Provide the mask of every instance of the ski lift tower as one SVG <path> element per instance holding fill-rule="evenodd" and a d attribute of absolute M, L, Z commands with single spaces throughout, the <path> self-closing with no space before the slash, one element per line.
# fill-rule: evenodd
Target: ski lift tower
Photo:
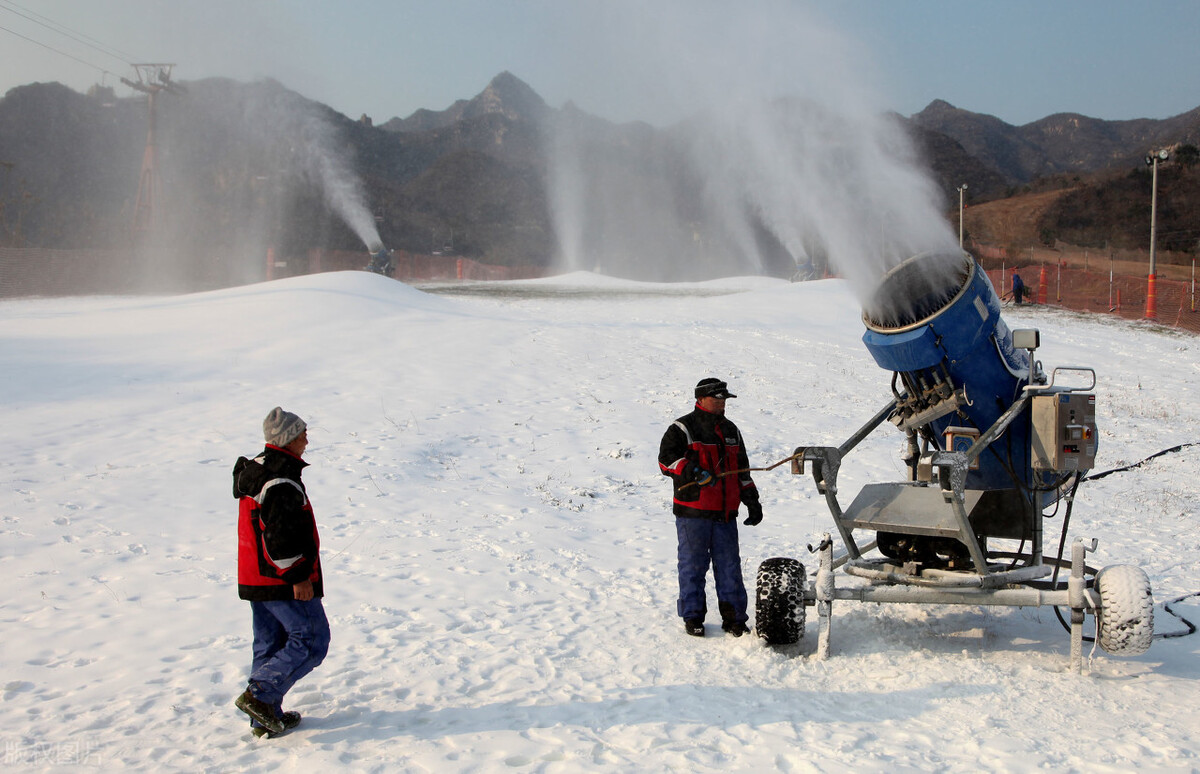
<path fill-rule="evenodd" d="M 132 232 L 135 240 L 151 231 L 156 219 L 155 211 L 160 189 L 156 148 L 156 114 L 155 97 L 161 90 L 180 95 L 184 92 L 183 87 L 170 81 L 174 64 L 159 63 L 133 64 L 137 82 L 122 77 L 121 81 L 126 85 L 148 95 L 148 132 L 139 181 L 138 191 L 133 215 Z"/>

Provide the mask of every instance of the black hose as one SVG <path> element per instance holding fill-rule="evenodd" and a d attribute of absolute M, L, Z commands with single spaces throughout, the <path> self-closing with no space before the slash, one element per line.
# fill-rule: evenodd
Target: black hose
<path fill-rule="evenodd" d="M 1200 445 L 1200 441 L 1181 444 L 1158 452 L 1136 463 L 1121 467 L 1090 475 L 1084 480 L 1097 480 L 1112 474 L 1127 471 L 1139 467 L 1156 458 L 1165 454 L 1177 452 L 1188 447 Z"/>
<path fill-rule="evenodd" d="M 1056 564 L 1051 581 L 1051 588 L 1060 589 L 1057 580 L 1059 566 L 1061 565 L 1071 511 L 1073 507 L 1075 492 L 1082 480 L 1096 480 L 1115 473 L 1127 471 L 1141 466 L 1157 457 L 1176 452 L 1188 447 L 1200 445 L 1200 442 L 1191 442 L 1177 445 L 1160 451 L 1136 463 L 1094 474 L 1076 480 L 1068 497 L 1068 502 L 1064 517 Z M 1164 611 L 1179 619 L 1186 628 L 1179 631 L 1153 634 L 1154 639 L 1177 638 L 1196 634 L 1197 626 L 1169 607 L 1191 597 L 1200 596 L 1200 590 L 1183 595 L 1163 604 Z M 1058 605 L 1053 607 L 1055 614 L 1065 630 L 1070 631 L 1070 624 L 1064 619 Z M 1083 640 L 1087 642 L 1094 642 L 1094 638 L 1084 635 Z"/>
<path fill-rule="evenodd" d="M 1182 630 L 1170 632 L 1157 632 L 1153 634 L 1153 639 L 1164 639 L 1185 637 L 1196 633 L 1197 626 L 1171 608 L 1171 606 L 1191 597 L 1200 596 L 1200 591 L 1185 594 L 1162 604 L 1164 611 L 1177 618 L 1186 628 Z M 1070 631 L 1070 625 L 1063 617 L 1059 607 L 1055 605 L 1054 612 L 1065 630 Z M 1094 642 L 1094 638 L 1084 635 L 1083 642 Z"/>
<path fill-rule="evenodd" d="M 1170 638 L 1187 636 L 1196 633 L 1197 629 L 1196 625 L 1191 622 L 1171 609 L 1170 605 L 1175 604 L 1191 597 L 1200 596 L 1200 591 L 1183 595 L 1163 604 L 1164 610 L 1177 618 L 1187 627 L 1185 631 L 1166 633 L 1160 635 L 1156 634 L 1155 637 Z"/>

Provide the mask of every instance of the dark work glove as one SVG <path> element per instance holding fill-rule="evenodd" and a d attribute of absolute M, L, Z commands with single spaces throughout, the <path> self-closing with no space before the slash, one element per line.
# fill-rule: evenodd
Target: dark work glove
<path fill-rule="evenodd" d="M 697 465 L 693 463 L 689 468 L 689 472 L 692 478 L 693 483 L 701 487 L 707 486 L 713 483 L 714 479 L 713 475 L 708 471 L 701 468 Z"/>
<path fill-rule="evenodd" d="M 747 504 L 748 515 L 743 524 L 750 526 L 758 525 L 762 521 L 763 515 L 761 504 L 757 502 Z"/>

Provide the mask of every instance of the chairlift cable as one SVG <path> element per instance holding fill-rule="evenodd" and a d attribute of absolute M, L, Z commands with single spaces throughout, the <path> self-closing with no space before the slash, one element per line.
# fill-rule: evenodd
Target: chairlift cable
<path fill-rule="evenodd" d="M 0 25 L 0 29 L 11 34 L 73 60 L 79 63 L 97 70 L 106 75 L 117 76 L 110 71 L 93 63 L 84 60 L 17 32 L 4 26 Z"/>
<path fill-rule="evenodd" d="M 131 66 L 133 62 L 131 56 L 117 49 L 105 45 L 98 40 L 27 8 L 9 0 L 0 0 L 0 8 L 8 11 L 39 25 Z"/>

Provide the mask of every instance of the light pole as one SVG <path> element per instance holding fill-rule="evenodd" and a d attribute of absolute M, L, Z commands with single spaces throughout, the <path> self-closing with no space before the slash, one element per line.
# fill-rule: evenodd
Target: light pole
<path fill-rule="evenodd" d="M 1152 191 L 1151 214 L 1150 247 L 1150 261 L 1147 290 L 1145 319 L 1157 319 L 1156 282 L 1156 210 L 1157 188 L 1157 168 L 1160 161 L 1165 162 L 1170 157 L 1167 149 L 1161 149 L 1156 152 L 1152 152 L 1145 157 L 1146 164 L 1152 167 Z"/>
<path fill-rule="evenodd" d="M 964 193 L 968 186 L 965 182 L 957 189 L 959 194 L 959 241 L 960 249 L 963 249 L 963 219 Z"/>

